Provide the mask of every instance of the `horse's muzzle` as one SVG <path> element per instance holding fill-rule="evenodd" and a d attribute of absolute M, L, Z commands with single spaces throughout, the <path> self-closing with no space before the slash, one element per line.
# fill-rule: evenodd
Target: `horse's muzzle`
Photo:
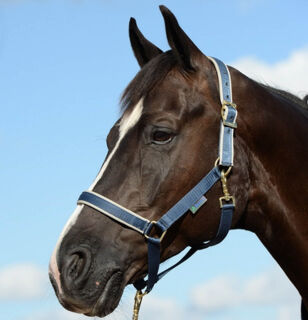
<path fill-rule="evenodd" d="M 95 265 L 95 260 L 91 251 L 84 246 L 80 246 L 72 250 L 68 250 L 64 255 L 62 251 L 59 271 L 57 265 L 53 263 L 50 267 L 49 277 L 59 301 L 67 310 L 91 316 L 97 316 L 102 317 L 112 312 L 117 306 L 122 295 L 123 290 L 125 286 L 123 272 L 118 268 L 114 266 L 102 266 L 98 269 Z"/>

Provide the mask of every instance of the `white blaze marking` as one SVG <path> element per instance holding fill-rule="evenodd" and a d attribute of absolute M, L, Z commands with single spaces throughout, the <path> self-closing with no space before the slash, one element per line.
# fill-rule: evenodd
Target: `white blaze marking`
<path fill-rule="evenodd" d="M 120 123 L 119 132 L 119 137 L 117 142 L 115 146 L 109 156 L 106 160 L 95 180 L 92 184 L 89 189 L 89 191 L 92 191 L 99 180 L 101 179 L 113 156 L 117 150 L 122 140 L 128 131 L 133 127 L 134 127 L 140 118 L 142 113 L 143 107 L 143 99 L 141 99 L 136 105 L 133 110 L 129 115 L 124 115 Z"/>
<path fill-rule="evenodd" d="M 75 224 L 78 217 L 84 206 L 85 205 L 78 205 L 69 219 L 65 225 L 61 233 L 51 257 L 49 267 L 49 271 L 53 276 L 57 284 L 59 291 L 59 293 L 62 293 L 62 290 L 60 282 L 60 273 L 57 264 L 57 253 L 61 243 L 64 237 L 67 233 L 70 228 Z"/>
<path fill-rule="evenodd" d="M 135 126 L 139 120 L 141 116 L 143 108 L 143 99 L 141 99 L 136 105 L 133 109 L 130 114 L 124 114 L 120 123 L 119 128 L 119 137 L 117 143 L 108 157 L 105 162 L 96 178 L 88 190 L 92 191 L 97 183 L 102 177 L 108 166 L 113 156 L 119 147 L 121 142 L 129 130 Z M 67 222 L 61 233 L 54 250 L 50 260 L 49 269 L 50 272 L 53 276 L 56 282 L 60 293 L 62 293 L 60 278 L 60 272 L 57 265 L 57 253 L 61 243 L 63 239 L 70 229 L 76 222 L 84 206 L 79 204 Z"/>

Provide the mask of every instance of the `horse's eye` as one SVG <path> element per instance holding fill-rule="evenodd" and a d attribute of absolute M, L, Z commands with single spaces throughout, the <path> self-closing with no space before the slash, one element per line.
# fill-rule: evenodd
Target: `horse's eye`
<path fill-rule="evenodd" d="M 170 142 L 173 138 L 173 134 L 170 132 L 163 130 L 159 129 L 159 130 L 154 131 L 152 135 L 152 142 L 155 144 L 166 144 Z"/>

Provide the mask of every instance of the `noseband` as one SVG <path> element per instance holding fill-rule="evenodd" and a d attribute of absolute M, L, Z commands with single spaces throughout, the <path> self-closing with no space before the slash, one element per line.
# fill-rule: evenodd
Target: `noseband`
<path fill-rule="evenodd" d="M 148 280 L 140 279 L 133 284 L 138 291 L 135 302 L 135 310 L 139 308 L 141 301 L 143 295 L 150 292 L 157 281 L 178 265 L 182 263 L 190 257 L 198 250 L 204 249 L 219 243 L 225 238 L 232 224 L 232 218 L 235 207 L 235 202 L 234 197 L 229 194 L 227 186 L 227 177 L 231 170 L 233 165 L 233 157 L 234 153 L 233 140 L 234 130 L 237 126 L 236 122 L 237 114 L 236 106 L 232 101 L 232 89 L 230 73 L 227 67 L 223 62 L 216 58 L 208 57 L 214 65 L 218 74 L 220 97 L 222 107 L 221 112 L 219 147 L 218 158 L 212 170 L 180 200 L 157 221 L 151 221 L 125 208 L 105 197 L 92 191 L 86 191 L 81 194 L 77 203 L 79 205 L 83 204 L 88 206 L 109 217 L 117 222 L 126 226 L 140 233 L 146 238 L 148 245 Z M 161 243 L 166 233 L 170 227 L 190 210 L 194 215 L 198 210 L 207 200 L 205 195 L 220 178 L 224 196 L 219 198 L 221 213 L 219 226 L 215 238 L 208 241 L 192 247 L 180 261 L 163 272 L 159 273 L 160 255 Z M 140 291 L 146 287 L 144 294 Z M 155 230 L 156 236 L 151 236 Z M 136 320 L 139 315 L 135 315 Z"/>

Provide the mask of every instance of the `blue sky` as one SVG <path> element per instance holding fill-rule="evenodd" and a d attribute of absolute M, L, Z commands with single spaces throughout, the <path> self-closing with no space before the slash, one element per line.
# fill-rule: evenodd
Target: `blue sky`
<path fill-rule="evenodd" d="M 131 16 L 135 17 L 142 32 L 153 42 L 164 50 L 168 49 L 163 21 L 157 6 L 163 3 L 174 12 L 183 28 L 205 54 L 217 57 L 256 78 L 303 95 L 308 92 L 308 57 L 307 20 L 308 4 L 306 0 L 289 1 L 243 0 L 142 1 L 86 0 L 0 0 L 0 116 L 1 177 L 0 274 L 0 319 L 15 320 L 83 319 L 82 315 L 74 317 L 68 312 L 62 310 L 46 280 L 48 261 L 62 228 L 74 209 L 79 194 L 91 184 L 106 154 L 105 138 L 110 128 L 119 115 L 118 103 L 120 94 L 139 68 L 131 51 L 128 36 L 128 21 Z M 287 283 L 273 260 L 252 233 L 233 230 L 224 243 L 198 255 L 166 277 L 148 299 L 162 311 L 161 320 L 174 317 L 176 313 L 195 315 L 195 319 L 217 320 L 222 319 L 266 319 L 289 320 L 288 316 L 300 300 Z M 245 292 L 260 278 L 258 296 L 266 296 L 267 290 L 277 285 L 277 291 L 286 293 L 282 296 L 276 293 L 266 301 L 241 298 L 238 292 Z M 209 288 L 214 292 L 221 285 L 230 295 L 213 302 L 210 295 L 205 297 L 209 304 L 203 305 L 198 297 Z M 115 319 L 130 318 L 129 300 L 134 290 L 128 287 L 120 315 L 116 314 Z M 148 301 L 143 318 L 151 320 L 151 305 Z M 284 299 L 291 300 L 292 304 L 285 306 Z M 284 290 L 278 286 L 285 283 Z"/>

